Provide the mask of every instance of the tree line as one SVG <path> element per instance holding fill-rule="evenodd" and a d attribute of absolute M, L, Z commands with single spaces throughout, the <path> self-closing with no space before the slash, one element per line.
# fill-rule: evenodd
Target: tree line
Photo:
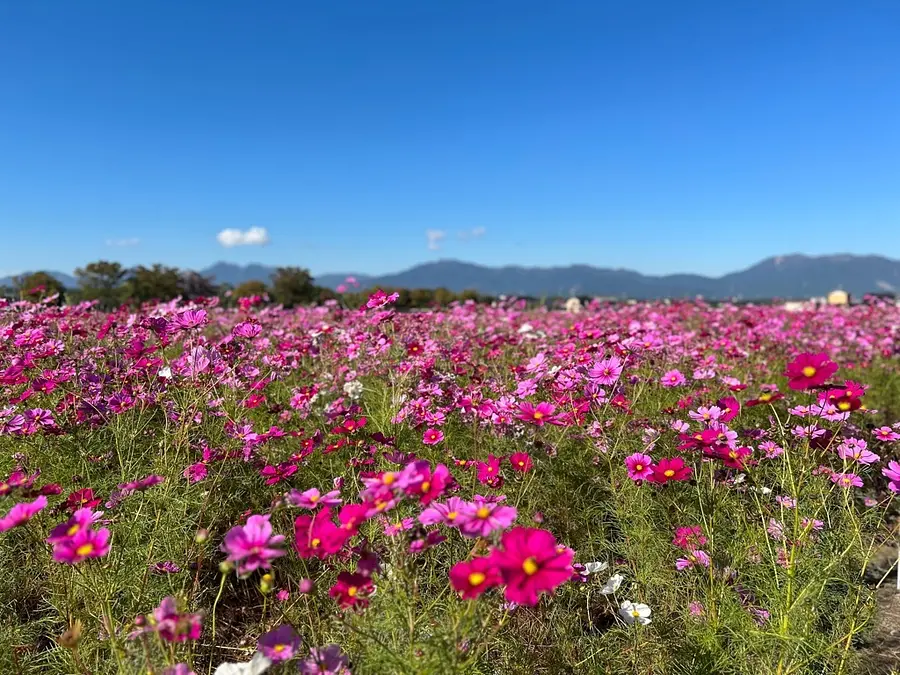
<path fill-rule="evenodd" d="M 234 286 L 194 272 L 160 264 L 127 268 L 117 262 L 101 260 L 75 270 L 76 286 L 69 288 L 49 273 L 40 271 L 14 278 L 12 287 L 0 289 L 0 296 L 37 301 L 57 294 L 59 303 L 96 302 L 99 308 L 109 310 L 125 305 L 136 305 L 156 301 L 165 302 L 179 297 L 189 300 L 205 297 L 219 297 L 226 306 L 242 298 L 256 297 L 263 301 L 290 307 L 320 303 L 338 298 L 349 307 L 360 307 L 375 289 L 357 289 L 341 294 L 317 285 L 308 270 L 297 267 L 278 267 L 269 280 L 250 280 Z M 431 289 L 406 289 L 381 287 L 385 293 L 398 292 L 398 299 L 394 306 L 399 309 L 445 306 L 455 301 L 489 302 L 494 299 L 472 290 L 456 293 L 445 288 Z"/>

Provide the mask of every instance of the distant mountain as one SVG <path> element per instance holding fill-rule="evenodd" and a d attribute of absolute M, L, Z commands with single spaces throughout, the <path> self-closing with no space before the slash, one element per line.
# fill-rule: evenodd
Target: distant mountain
<path fill-rule="evenodd" d="M 646 299 L 667 297 L 744 298 L 804 298 L 825 295 L 838 287 L 856 296 L 867 293 L 900 291 L 900 262 L 878 256 L 837 255 L 823 256 L 789 255 L 769 258 L 747 269 L 714 278 L 689 274 L 655 276 L 622 269 L 606 269 L 583 265 L 543 268 L 511 266 L 497 268 L 450 260 L 422 264 L 398 273 L 369 278 L 361 285 L 413 288 L 444 288 L 458 292 L 470 288 L 489 295 L 566 296 L 576 294 Z M 333 284 L 323 276 L 318 283 L 334 288 Z"/>
<path fill-rule="evenodd" d="M 582 265 L 546 268 L 513 266 L 489 267 L 453 260 L 443 260 L 421 264 L 400 272 L 378 276 L 355 274 L 324 274 L 316 278 L 316 284 L 335 289 L 349 276 L 355 276 L 362 287 L 445 288 L 456 292 L 471 289 L 490 295 L 523 295 L 532 297 L 582 295 L 644 299 L 670 297 L 740 298 L 749 299 L 778 298 L 805 298 L 825 295 L 838 287 L 858 297 L 866 293 L 900 291 L 900 261 L 878 256 L 845 255 L 809 256 L 796 254 L 769 258 L 749 268 L 718 277 L 684 274 L 654 276 L 623 269 L 608 269 Z M 202 275 L 212 277 L 216 283 L 226 283 L 235 286 L 249 280 L 269 281 L 276 268 L 258 264 L 242 265 L 220 262 L 201 271 Z M 57 272 L 50 272 L 70 289 L 78 283 L 71 276 Z M 0 286 L 11 284 L 11 279 L 0 279 Z"/>
<path fill-rule="evenodd" d="M 55 271 L 49 271 L 48 273 L 62 283 L 65 288 L 74 288 L 77 284 L 77 280 L 71 275 Z M 0 278 L 0 288 L 14 286 L 14 277 L 27 276 L 34 272 L 23 272 L 25 273 Z"/>

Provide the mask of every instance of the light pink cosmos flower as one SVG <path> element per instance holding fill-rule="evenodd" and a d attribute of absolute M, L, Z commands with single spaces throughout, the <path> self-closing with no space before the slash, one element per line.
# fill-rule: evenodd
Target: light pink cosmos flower
<path fill-rule="evenodd" d="M 496 531 L 508 528 L 515 520 L 517 516 L 517 508 L 510 506 L 505 506 L 498 502 L 490 502 L 477 494 L 472 502 L 464 502 L 461 512 L 464 520 L 459 527 L 462 534 L 467 537 L 485 537 Z"/>
<path fill-rule="evenodd" d="M 288 503 L 301 508 L 314 509 L 320 506 L 335 506 L 341 504 L 340 491 L 334 490 L 322 495 L 317 488 L 311 488 L 302 492 L 295 489 L 290 491 L 286 497 Z"/>
<path fill-rule="evenodd" d="M 849 460 L 853 460 L 861 464 L 871 464 L 880 460 L 880 456 L 867 449 L 865 442 L 855 444 L 842 443 L 838 448 L 838 454 L 842 459 Z"/>
<path fill-rule="evenodd" d="M 858 475 L 851 473 L 833 473 L 830 478 L 832 482 L 845 488 L 854 487 L 863 487 L 863 481 Z"/>
<path fill-rule="evenodd" d="M 711 562 L 709 556 L 704 550 L 696 549 L 688 552 L 686 558 L 680 558 L 676 560 L 676 570 L 681 571 L 696 566 L 710 567 Z"/>
<path fill-rule="evenodd" d="M 625 463 L 628 471 L 628 475 L 633 481 L 646 480 L 653 475 L 653 461 L 650 456 L 642 453 L 634 453 L 625 459 Z"/>
<path fill-rule="evenodd" d="M 286 539 L 283 535 L 275 535 L 269 521 L 270 515 L 253 515 L 248 518 L 246 525 L 233 527 L 226 535 L 221 549 L 228 554 L 227 560 L 236 563 L 238 574 L 243 577 L 259 568 L 270 569 L 272 559 L 285 555 L 285 551 L 277 547 Z"/>
<path fill-rule="evenodd" d="M 587 377 L 598 384 L 606 386 L 611 385 L 616 383 L 621 375 L 623 369 L 621 360 L 616 357 L 612 357 L 596 362 L 587 373 Z"/>
<path fill-rule="evenodd" d="M 900 492 L 900 464 L 895 461 L 889 461 L 888 467 L 882 468 L 882 474 L 890 480 L 888 487 L 892 492 L 896 493 Z"/>
<path fill-rule="evenodd" d="M 662 386 L 666 388 L 672 388 L 682 386 L 687 382 L 686 377 L 678 370 L 670 370 L 665 373 L 661 379 Z"/>

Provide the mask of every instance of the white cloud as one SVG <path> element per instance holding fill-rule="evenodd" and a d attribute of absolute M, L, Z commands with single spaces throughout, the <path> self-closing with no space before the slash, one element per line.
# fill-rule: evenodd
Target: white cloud
<path fill-rule="evenodd" d="M 486 234 L 486 227 L 479 226 L 468 230 L 463 230 L 458 233 L 459 238 L 463 240 L 467 240 L 480 238 Z"/>
<path fill-rule="evenodd" d="M 434 230 L 430 229 L 426 230 L 427 246 L 429 250 L 439 250 L 441 241 L 446 238 L 446 232 L 441 230 Z"/>
<path fill-rule="evenodd" d="M 881 290 L 891 292 L 895 292 L 896 288 L 888 282 L 884 281 L 876 281 L 876 284 Z"/>
<path fill-rule="evenodd" d="M 269 243 L 270 239 L 266 228 L 258 227 L 254 226 L 245 231 L 234 228 L 227 228 L 218 233 L 217 239 L 222 246 L 230 248 L 235 246 L 256 245 L 265 245 Z"/>
<path fill-rule="evenodd" d="M 140 243 L 140 239 L 135 237 L 130 238 L 120 239 L 110 239 L 106 240 L 106 245 L 112 247 L 129 247 L 136 246 Z"/>

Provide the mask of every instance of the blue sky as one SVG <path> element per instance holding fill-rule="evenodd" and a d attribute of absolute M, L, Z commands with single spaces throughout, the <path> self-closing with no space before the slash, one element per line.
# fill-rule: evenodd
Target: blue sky
<path fill-rule="evenodd" d="M 662 1 L 400 0 L 314 2 L 33 0 L 0 4 L 0 274 L 38 268 L 66 271 L 100 258 L 201 268 L 218 260 L 304 265 L 314 272 L 389 272 L 442 257 L 489 264 L 559 265 L 577 262 L 657 273 L 681 271 L 720 274 L 780 253 L 862 252 L 900 257 L 900 4 L 892 0 Z"/>

